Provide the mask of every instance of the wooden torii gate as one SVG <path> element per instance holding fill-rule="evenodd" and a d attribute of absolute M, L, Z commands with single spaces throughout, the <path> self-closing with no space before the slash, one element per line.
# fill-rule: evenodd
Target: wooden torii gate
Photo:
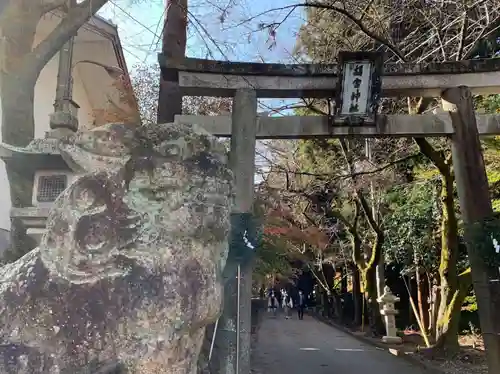
<path fill-rule="evenodd" d="M 381 69 L 381 97 L 442 97 L 442 109 L 434 113 L 415 115 L 377 115 L 371 126 L 357 125 L 332 125 L 332 119 L 326 116 L 257 117 L 257 98 L 332 98 L 341 78 L 341 69 L 336 65 L 239 63 L 186 58 L 180 61 L 160 55 L 159 62 L 164 78 L 168 80 L 177 79 L 183 96 L 220 96 L 233 97 L 233 110 L 231 115 L 215 116 L 177 115 L 175 121 L 179 123 L 197 123 L 216 136 L 232 138 L 230 161 L 236 177 L 236 194 L 234 211 L 240 213 L 251 212 L 254 192 L 253 182 L 256 139 L 299 139 L 303 138 L 359 136 L 364 137 L 418 137 L 449 136 L 452 141 L 452 156 L 463 221 L 467 227 L 480 226 L 482 245 L 477 240 L 477 231 L 466 230 L 467 245 L 483 333 L 490 367 L 500 367 L 500 324 L 494 318 L 500 308 L 499 269 L 485 258 L 485 252 L 495 255 L 492 244 L 484 245 L 485 236 L 490 236 L 484 226 L 493 215 L 480 143 L 478 135 L 500 135 L 500 115 L 475 115 L 471 94 L 500 94 L 500 59 L 492 59 L 424 64 L 386 64 Z M 218 369 L 220 373 L 248 374 L 250 370 L 250 345 L 252 268 L 242 269 L 238 281 L 231 281 L 225 292 L 225 309 L 219 325 L 219 348 L 228 359 Z"/>

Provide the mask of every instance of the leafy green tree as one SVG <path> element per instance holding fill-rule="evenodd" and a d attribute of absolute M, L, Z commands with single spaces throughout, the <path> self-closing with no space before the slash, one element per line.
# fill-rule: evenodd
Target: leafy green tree
<path fill-rule="evenodd" d="M 298 52 L 304 54 L 306 59 L 316 62 L 333 62 L 336 52 L 342 49 L 357 50 L 386 49 L 388 60 L 406 62 L 413 61 L 458 60 L 470 58 L 480 54 L 484 54 L 489 47 L 482 36 L 488 34 L 488 41 L 492 41 L 491 32 L 500 18 L 493 3 L 488 2 L 484 5 L 496 14 L 492 23 L 483 24 L 483 31 L 473 28 L 470 22 L 481 16 L 475 12 L 475 4 L 436 4 L 432 7 L 425 6 L 422 2 L 361 1 L 354 4 L 349 3 L 341 7 L 334 2 L 309 2 L 307 18 L 299 36 Z M 460 252 L 459 222 L 457 217 L 454 196 L 454 179 L 450 153 L 446 142 L 419 138 L 414 141 L 420 152 L 426 156 L 437 170 L 439 179 L 440 239 L 439 273 L 440 295 L 439 319 L 441 326 L 438 331 L 436 348 L 440 348 L 443 352 L 456 351 L 458 347 L 457 335 L 461 304 L 465 296 L 464 291 L 470 287 L 470 276 L 459 276 L 458 267 Z M 382 110 L 390 112 L 421 113 L 433 104 L 433 100 L 408 100 L 407 104 L 399 100 L 384 100 Z M 465 5 L 471 13 L 463 13 Z M 440 30 L 447 30 L 444 35 Z M 446 7 L 445 11 L 439 7 Z M 463 15 L 468 14 L 471 18 Z"/>

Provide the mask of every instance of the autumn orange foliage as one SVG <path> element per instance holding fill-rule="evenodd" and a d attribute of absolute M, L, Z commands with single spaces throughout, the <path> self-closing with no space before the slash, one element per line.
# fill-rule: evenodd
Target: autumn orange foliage
<path fill-rule="evenodd" d="M 301 228 L 299 223 L 295 220 L 291 211 L 285 208 L 280 209 L 269 209 L 266 219 L 266 224 L 264 228 L 264 235 L 271 237 L 280 237 L 295 243 L 296 244 L 305 244 L 320 250 L 326 250 L 330 243 L 330 237 L 323 231 L 319 228 L 314 226 L 309 226 L 305 228 Z"/>
<path fill-rule="evenodd" d="M 117 102 L 108 97 L 108 100 L 105 107 L 103 108 L 93 110 L 92 115 L 94 119 L 93 127 L 114 122 L 140 125 L 140 117 L 137 102 L 128 75 L 122 74 L 117 78 L 115 79 L 112 85 L 118 92 L 118 98 Z"/>

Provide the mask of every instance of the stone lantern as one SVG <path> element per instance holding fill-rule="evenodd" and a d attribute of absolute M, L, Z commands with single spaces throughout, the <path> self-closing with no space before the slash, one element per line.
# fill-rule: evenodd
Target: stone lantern
<path fill-rule="evenodd" d="M 46 221 L 50 208 L 56 199 L 76 177 L 75 173 L 63 159 L 59 152 L 58 143 L 60 137 L 71 133 L 77 130 L 72 122 L 65 127 L 61 126 L 46 133 L 45 138 L 32 140 L 26 147 L 17 147 L 4 143 L 0 143 L 0 158 L 8 165 L 15 169 L 23 180 L 23 185 L 32 186 L 32 193 L 31 206 L 21 207 L 13 207 L 10 212 L 11 223 L 16 225 L 16 229 L 22 236 L 27 235 L 32 237 L 38 244 L 45 229 Z"/>
<path fill-rule="evenodd" d="M 379 302 L 380 308 L 380 314 L 384 317 L 384 321 L 386 329 L 386 336 L 383 336 L 382 341 L 388 344 L 401 344 L 402 340 L 397 334 L 397 330 L 395 320 L 395 315 L 399 313 L 395 308 L 395 303 L 401 299 L 393 294 L 388 286 L 385 286 L 383 295 L 376 300 Z"/>

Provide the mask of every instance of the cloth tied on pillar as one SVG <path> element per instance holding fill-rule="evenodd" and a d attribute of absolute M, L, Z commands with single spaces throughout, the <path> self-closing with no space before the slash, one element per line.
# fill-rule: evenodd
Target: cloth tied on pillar
<path fill-rule="evenodd" d="M 253 259 L 262 238 L 262 232 L 259 224 L 252 214 L 247 212 L 245 213 L 233 213 L 230 218 L 231 222 L 231 229 L 229 241 L 229 251 L 228 256 L 223 274 L 224 282 L 231 278 L 236 276 L 238 265 L 244 266 Z"/>

